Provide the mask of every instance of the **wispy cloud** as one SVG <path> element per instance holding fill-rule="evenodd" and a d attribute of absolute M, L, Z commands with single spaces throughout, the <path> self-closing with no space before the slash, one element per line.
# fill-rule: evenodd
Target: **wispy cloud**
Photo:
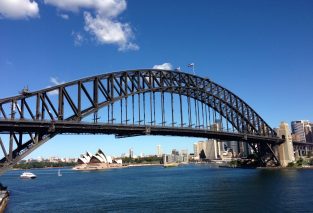
<path fill-rule="evenodd" d="M 73 30 L 71 35 L 73 36 L 74 40 L 74 45 L 77 46 L 81 46 L 85 39 L 82 33 L 78 32 L 75 32 Z"/>
<path fill-rule="evenodd" d="M 66 81 L 59 81 L 57 77 L 50 77 L 50 82 L 54 85 L 51 85 L 46 88 L 51 88 L 49 87 L 56 86 L 62 84 L 66 83 L 64 82 Z M 54 90 L 51 91 L 47 93 L 50 95 L 58 95 L 58 91 L 59 93 L 58 89 Z"/>
<path fill-rule="evenodd" d="M 54 85 L 58 85 L 63 84 L 66 82 L 64 81 L 59 81 L 57 77 L 50 77 L 50 82 L 54 84 Z"/>
<path fill-rule="evenodd" d="M 158 65 L 154 65 L 153 68 L 154 69 L 171 70 L 173 69 L 173 66 L 169 63 L 165 63 Z"/>
<path fill-rule="evenodd" d="M 69 15 L 67 14 L 61 13 L 56 14 L 63 19 L 66 20 L 70 19 L 69 18 Z"/>
<path fill-rule="evenodd" d="M 15 19 L 21 19 L 39 17 L 39 8 L 37 2 L 32 0 L 0 0 L 0 18 Z"/>

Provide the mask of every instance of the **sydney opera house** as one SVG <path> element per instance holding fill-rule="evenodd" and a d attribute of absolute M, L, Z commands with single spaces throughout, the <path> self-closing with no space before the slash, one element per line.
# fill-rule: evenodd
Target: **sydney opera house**
<path fill-rule="evenodd" d="M 77 161 L 78 165 L 72 169 L 77 170 L 91 170 L 104 169 L 109 168 L 122 167 L 122 160 L 120 159 L 112 159 L 112 157 L 110 156 L 105 155 L 103 151 L 100 149 L 99 149 L 96 154 L 92 155 L 91 153 L 87 151 L 85 154 L 81 154 Z"/>

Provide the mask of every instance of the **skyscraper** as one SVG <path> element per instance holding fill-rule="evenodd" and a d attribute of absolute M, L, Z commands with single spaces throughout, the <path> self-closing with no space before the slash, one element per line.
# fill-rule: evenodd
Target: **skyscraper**
<path fill-rule="evenodd" d="M 291 127 L 294 140 L 298 142 L 309 143 L 313 143 L 312 125 L 309 121 L 305 120 L 299 120 L 297 121 L 292 121 L 291 123 Z"/>
<path fill-rule="evenodd" d="M 130 148 L 129 151 L 129 157 L 132 158 L 133 158 L 133 148 Z"/>
<path fill-rule="evenodd" d="M 199 141 L 198 143 L 194 143 L 194 155 L 195 159 L 199 159 L 199 156 L 202 151 L 205 156 L 202 156 L 206 158 L 204 159 L 216 160 L 214 159 L 219 159 L 221 156 L 221 151 L 220 153 L 221 148 L 220 147 L 221 143 L 217 142 L 216 140 L 210 139 L 211 140 L 203 141 Z"/>
<path fill-rule="evenodd" d="M 198 143 L 194 143 L 193 145 L 194 153 L 194 157 L 197 159 L 199 156 Z"/>
<path fill-rule="evenodd" d="M 158 157 L 161 157 L 163 153 L 162 152 L 161 145 L 157 145 L 156 150 L 157 148 L 157 153 L 156 153 Z"/>

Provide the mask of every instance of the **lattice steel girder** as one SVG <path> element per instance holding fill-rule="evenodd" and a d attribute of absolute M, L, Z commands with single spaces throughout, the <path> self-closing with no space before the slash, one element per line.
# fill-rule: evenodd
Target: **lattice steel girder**
<path fill-rule="evenodd" d="M 94 109 L 98 109 L 99 106 L 103 106 L 104 103 L 98 103 L 97 97 L 99 92 L 103 94 L 107 98 L 106 102 L 120 99 L 132 95 L 152 91 L 166 91 L 170 90 L 181 95 L 182 88 L 194 92 L 182 94 L 185 95 L 191 94 L 195 98 L 199 98 L 193 94 L 203 93 L 206 97 L 211 97 L 214 103 L 209 105 L 215 107 L 215 110 L 227 118 L 235 125 L 236 129 L 250 133 L 271 136 L 276 136 L 276 134 L 264 121 L 257 113 L 237 96 L 226 89 L 208 79 L 192 75 L 186 73 L 160 70 L 138 70 L 134 71 L 129 71 L 106 74 L 87 78 L 39 91 L 10 98 L 0 100 L 0 111 L 3 117 L 7 117 L 2 105 L 11 103 L 17 107 L 21 118 L 23 118 L 25 109 L 32 115 L 36 113 L 36 117 L 30 116 L 34 120 L 44 120 L 46 111 L 51 120 L 57 119 L 62 120 L 64 116 L 64 99 L 68 101 L 74 116 L 81 117 L 82 111 L 90 111 L 90 109 L 81 109 L 81 103 L 79 102 L 82 91 L 87 97 Z M 77 103 L 71 98 L 66 89 L 74 85 L 78 85 L 78 99 Z M 47 94 L 55 90 L 59 90 L 59 103 L 54 103 L 48 98 Z M 27 103 L 27 99 L 34 96 L 37 97 L 37 110 L 31 109 Z M 83 83 L 94 82 L 93 96 L 92 98 Z M 222 108 L 227 108 L 236 119 L 230 118 Z M 101 83 L 102 79 L 107 81 L 106 87 Z M 123 82 L 118 80 L 118 78 L 124 78 Z M 23 106 L 20 110 L 18 102 Z M 52 110 L 48 110 L 48 104 Z M 219 105 L 215 105 L 216 101 Z M 233 120 L 237 120 L 236 124 Z M 41 107 L 41 113 L 39 110 Z"/>
<path fill-rule="evenodd" d="M 36 117 L 30 116 L 34 120 L 40 120 L 47 119 L 44 114 L 48 114 L 50 120 L 57 118 L 60 120 L 63 118 L 64 108 L 64 99 L 68 102 L 74 115 L 80 117 L 83 110 L 88 111 L 87 109 L 81 109 L 81 103 L 74 101 L 67 92 L 67 88 L 74 85 L 78 85 L 79 90 L 78 95 L 78 101 L 80 99 L 82 91 L 87 97 L 95 110 L 104 103 L 98 103 L 98 92 L 104 94 L 107 98 L 106 102 L 123 98 L 132 95 L 152 91 L 170 91 L 180 94 L 182 93 L 182 87 L 192 92 L 182 95 L 191 95 L 198 100 L 199 93 L 204 93 L 207 97 L 211 97 L 214 103 L 210 106 L 214 106 L 217 111 L 231 121 L 237 129 L 250 133 L 255 132 L 255 134 L 275 136 L 275 132 L 271 129 L 257 113 L 238 97 L 226 89 L 207 79 L 202 78 L 185 73 L 177 73 L 169 71 L 153 70 L 145 70 L 143 71 L 128 71 L 126 76 L 121 73 L 106 74 L 81 80 L 50 88 L 36 92 L 10 98 L 0 100 L 0 111 L 3 117 L 7 118 L 2 106 L 11 102 L 18 111 L 20 118 L 23 118 L 25 109 L 31 114 L 36 114 Z M 59 90 L 59 103 L 53 103 L 46 94 L 55 90 Z M 37 110 L 31 109 L 27 104 L 27 99 L 33 96 L 37 97 Z M 93 93 L 93 98 L 89 93 L 83 83 L 90 82 L 91 80 L 94 84 Z M 231 114 L 237 118 L 237 125 L 232 117 L 231 120 L 223 108 L 233 111 Z M 106 88 L 100 81 L 105 79 L 108 82 Z M 127 77 L 122 82 L 117 79 L 123 76 Z M 151 78 L 151 81 L 147 81 L 147 78 Z M 18 102 L 22 106 L 20 109 Z M 157 84 L 156 87 L 152 82 Z M 123 90 L 127 87 L 127 91 Z"/>
<path fill-rule="evenodd" d="M 148 70 L 137 70 L 109 73 L 85 78 L 34 92 L 24 92 L 20 95 L 4 99 L 0 99 L 0 133 L 10 133 L 11 135 L 9 152 L 10 162 L 15 162 L 17 156 L 25 155 L 28 149 L 31 151 L 30 145 L 40 143 L 55 136 L 55 134 L 64 133 L 68 126 L 76 124 L 81 128 L 85 126 L 91 134 L 103 133 L 103 129 L 99 130 L 99 128 L 92 130 L 96 126 L 80 123 L 81 120 L 91 114 L 97 112 L 104 107 L 108 107 L 108 114 L 111 105 L 112 113 L 111 119 L 113 124 L 113 103 L 137 95 L 149 93 L 153 93 L 153 103 L 150 95 L 150 103 L 154 105 L 150 107 L 151 111 L 151 120 L 150 125 L 156 127 L 155 114 L 152 110 L 155 106 L 155 92 L 161 93 L 162 100 L 162 126 L 165 127 L 164 116 L 163 112 L 164 106 L 163 93 L 178 94 L 181 100 L 181 96 L 187 96 L 190 103 L 189 97 L 196 100 L 214 110 L 226 119 L 237 131 L 237 133 L 232 133 L 231 137 L 226 133 L 218 132 L 220 139 L 226 136 L 229 138 L 241 138 L 243 134 L 246 138 L 248 134 L 250 139 L 279 144 L 280 140 L 276 136 L 275 132 L 250 106 L 237 96 L 225 88 L 208 79 L 186 73 L 164 70 L 146 69 Z M 151 132 L 157 134 L 169 134 L 170 131 L 177 132 L 171 134 L 194 135 L 208 135 L 208 131 L 204 125 L 202 125 L 202 133 L 197 132 L 197 130 L 193 129 L 187 131 L 183 128 L 178 131 L 174 127 L 174 114 L 172 105 L 172 124 L 168 124 L 172 128 L 167 131 L 158 129 Z M 28 131 L 31 136 L 30 140 L 23 142 L 23 134 Z M 138 126 L 136 131 L 130 134 L 140 134 L 142 126 Z M 200 123 L 199 112 L 196 111 L 197 116 L 198 128 L 200 128 Z M 3 151 L 5 156 L 1 162 L 8 160 L 7 152 Z M 8 127 L 5 122 L 14 122 L 13 126 Z M 188 115 L 189 125 L 193 126 L 190 115 Z M 57 93 L 57 98 L 53 98 L 49 95 L 53 93 Z M 17 147 L 13 152 L 12 148 L 15 140 Z M 85 130 L 76 129 L 74 133 L 84 132 Z M 184 127 L 183 118 L 181 114 L 181 127 Z M 112 126 L 105 126 L 113 133 Z M 32 127 L 26 125 L 27 122 L 33 123 Z M 89 105 L 85 106 L 86 102 L 83 102 L 83 96 Z M 139 107 L 139 125 L 141 123 Z M 127 103 L 125 100 L 126 112 L 127 114 Z M 182 113 L 182 106 L 180 106 L 180 113 Z M 18 131 L 19 138 L 15 137 Z M 154 117 L 154 122 L 152 122 L 152 114 Z M 38 122 L 44 124 L 43 128 Z M 195 107 L 200 105 L 195 102 Z M 73 89 L 76 93 L 73 96 Z M 140 97 L 138 100 L 140 105 Z"/>

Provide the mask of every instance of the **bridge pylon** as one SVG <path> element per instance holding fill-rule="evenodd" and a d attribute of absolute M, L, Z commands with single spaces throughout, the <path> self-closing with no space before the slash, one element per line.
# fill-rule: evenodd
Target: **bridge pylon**
<path fill-rule="evenodd" d="M 295 161 L 294 152 L 291 134 L 287 123 L 283 122 L 282 121 L 278 129 L 276 129 L 277 135 L 279 137 L 285 140 L 284 141 L 284 142 L 278 146 L 277 150 L 278 152 L 278 156 L 282 167 L 285 167 L 290 163 L 294 161 Z"/>

